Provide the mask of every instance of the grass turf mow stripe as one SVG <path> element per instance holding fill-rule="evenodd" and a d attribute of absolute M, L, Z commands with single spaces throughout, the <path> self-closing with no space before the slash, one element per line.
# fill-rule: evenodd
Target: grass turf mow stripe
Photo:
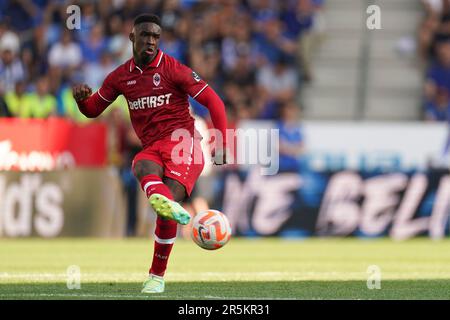
<path fill-rule="evenodd" d="M 395 242 L 388 239 L 317 239 L 295 240 L 271 239 L 233 239 L 222 249 L 215 251 L 202 250 L 189 240 L 176 240 L 166 276 L 166 292 L 149 297 L 140 295 L 140 290 L 151 260 L 153 241 L 145 239 L 2 239 L 0 247 L 0 299 L 220 299 L 450 299 L 450 240 L 434 241 L 423 238 L 400 242 Z M 369 266 L 377 266 L 381 272 L 381 289 L 368 290 L 367 281 L 371 275 L 368 271 Z M 68 270 L 71 266 L 79 268 L 81 289 L 67 289 Z"/>

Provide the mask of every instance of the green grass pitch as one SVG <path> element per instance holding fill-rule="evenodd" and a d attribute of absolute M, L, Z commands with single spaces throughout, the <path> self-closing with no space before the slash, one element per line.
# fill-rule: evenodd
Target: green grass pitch
<path fill-rule="evenodd" d="M 387 239 L 364 240 L 358 239 L 317 239 L 295 240 L 273 239 L 235 239 L 218 251 L 206 251 L 196 246 L 192 241 L 179 239 L 175 244 L 166 275 L 166 289 L 165 293 L 149 296 L 140 294 L 141 285 L 146 276 L 153 249 L 153 241 L 142 239 L 0 239 L 0 299 L 189 299 L 396 299 L 450 299 L 450 240 L 436 241 L 417 239 L 397 243 Z M 67 270 L 69 266 L 79 266 L 81 273 L 81 289 L 67 289 Z M 370 265 L 377 265 L 381 271 L 381 289 L 367 289 L 368 275 L 367 270 Z"/>

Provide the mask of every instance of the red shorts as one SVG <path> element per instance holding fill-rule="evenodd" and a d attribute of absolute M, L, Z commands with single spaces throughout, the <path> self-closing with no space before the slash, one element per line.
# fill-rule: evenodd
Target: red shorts
<path fill-rule="evenodd" d="M 192 138 L 181 141 L 172 141 L 170 136 L 168 136 L 156 142 L 151 146 L 144 149 L 135 156 L 132 164 L 133 172 L 135 164 L 140 160 L 150 160 L 160 165 L 164 170 L 164 176 L 175 180 L 182 184 L 185 188 L 188 196 L 190 195 L 194 186 L 204 167 L 204 159 L 200 143 L 202 138 Z"/>

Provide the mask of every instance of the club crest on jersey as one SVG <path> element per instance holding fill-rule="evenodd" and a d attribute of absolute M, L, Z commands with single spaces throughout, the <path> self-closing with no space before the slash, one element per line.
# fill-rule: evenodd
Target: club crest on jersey
<path fill-rule="evenodd" d="M 161 82 L 161 78 L 159 74 L 160 73 L 155 73 L 153 76 L 153 82 L 156 87 L 159 86 L 160 82 Z"/>
<path fill-rule="evenodd" d="M 198 82 L 202 79 L 200 77 L 196 72 L 192 71 L 192 75 L 194 80 L 197 82 Z"/>

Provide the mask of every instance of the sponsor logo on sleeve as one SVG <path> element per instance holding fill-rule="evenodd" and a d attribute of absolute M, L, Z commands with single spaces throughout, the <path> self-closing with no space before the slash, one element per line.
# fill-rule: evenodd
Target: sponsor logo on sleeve
<path fill-rule="evenodd" d="M 192 71 L 192 75 L 194 80 L 197 82 L 198 82 L 202 79 L 200 77 L 196 72 Z"/>

